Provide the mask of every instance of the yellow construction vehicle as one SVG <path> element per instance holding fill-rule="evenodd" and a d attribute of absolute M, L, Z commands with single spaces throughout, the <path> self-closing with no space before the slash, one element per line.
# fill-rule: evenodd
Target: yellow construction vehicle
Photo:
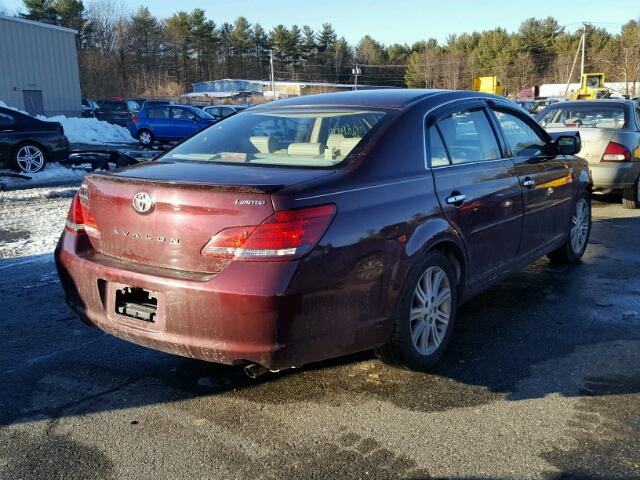
<path fill-rule="evenodd" d="M 472 79 L 472 90 L 482 92 L 488 93 L 492 93 L 500 96 L 504 96 L 504 89 L 498 77 L 494 75 L 495 76 L 477 76 Z"/>
<path fill-rule="evenodd" d="M 576 100 L 593 100 L 603 98 L 608 98 L 610 91 L 605 85 L 605 77 L 604 73 L 586 73 L 581 76 L 580 88 L 577 92 L 572 91 L 569 98 Z"/>

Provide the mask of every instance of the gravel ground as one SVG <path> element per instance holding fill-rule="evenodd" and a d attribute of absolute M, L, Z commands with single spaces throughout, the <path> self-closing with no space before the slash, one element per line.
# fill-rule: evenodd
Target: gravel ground
<path fill-rule="evenodd" d="M 639 265 L 640 212 L 625 210 L 618 204 L 595 202 L 592 242 L 583 263 L 572 267 L 557 267 L 542 259 L 467 303 L 460 309 L 456 334 L 447 356 L 432 374 L 419 374 L 386 367 L 367 353 L 250 380 L 237 369 L 167 355 L 123 342 L 78 322 L 66 307 L 50 254 L 63 223 L 72 190 L 61 188 L 0 195 L 0 281 L 5 300 L 0 316 L 0 375 L 0 479 L 220 478 L 309 479 L 361 478 L 466 479 L 640 479 L 640 282 L 637 276 Z"/>

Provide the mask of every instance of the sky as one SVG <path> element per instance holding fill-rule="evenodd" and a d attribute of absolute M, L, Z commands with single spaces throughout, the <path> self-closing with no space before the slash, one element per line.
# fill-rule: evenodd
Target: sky
<path fill-rule="evenodd" d="M 580 22 L 587 21 L 613 32 L 619 31 L 621 25 L 631 19 L 640 19 L 640 0 L 398 0 L 394 1 L 374 0 L 203 0 L 181 0 L 177 2 L 165 0 L 121 0 L 129 9 L 134 10 L 141 5 L 147 6 L 158 17 L 167 17 L 178 10 L 190 11 L 195 8 L 202 8 L 207 12 L 207 16 L 218 24 L 232 21 L 239 16 L 245 16 L 251 23 L 258 22 L 267 30 L 281 23 L 288 27 L 294 24 L 301 26 L 307 24 L 316 30 L 325 22 L 330 22 L 340 37 L 344 36 L 351 45 L 367 34 L 388 45 L 396 42 L 408 44 L 431 37 L 443 42 L 449 34 L 485 30 L 502 27 L 511 32 L 517 30 L 521 22 L 527 18 L 553 16 L 570 31 L 579 28 Z M 22 6 L 22 0 L 0 0 L 0 5 L 12 12 Z M 84 0 L 85 6 L 92 0 Z"/>

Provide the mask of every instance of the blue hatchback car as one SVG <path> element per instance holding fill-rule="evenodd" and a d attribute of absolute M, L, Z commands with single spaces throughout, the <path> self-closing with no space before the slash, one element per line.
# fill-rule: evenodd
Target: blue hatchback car
<path fill-rule="evenodd" d="M 216 122 L 216 118 L 201 110 L 190 106 L 168 105 L 150 105 L 142 108 L 132 119 L 128 126 L 129 130 L 133 137 L 138 139 L 143 146 L 151 146 L 155 141 L 166 142 L 180 140 Z"/>

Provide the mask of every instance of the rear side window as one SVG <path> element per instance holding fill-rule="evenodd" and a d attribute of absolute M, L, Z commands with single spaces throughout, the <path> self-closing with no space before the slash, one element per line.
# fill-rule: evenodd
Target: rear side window
<path fill-rule="evenodd" d="M 494 112 L 503 131 L 506 141 L 510 148 L 512 155 L 516 157 L 521 156 L 540 156 L 545 154 L 546 142 L 524 121 L 516 116 L 500 110 Z"/>
<path fill-rule="evenodd" d="M 502 156 L 494 133 L 483 109 L 472 109 L 453 114 L 439 121 L 437 126 L 451 159 L 452 164 L 459 164 L 497 159 Z"/>
<path fill-rule="evenodd" d="M 0 127 L 3 127 L 12 125 L 15 123 L 15 119 L 11 115 L 3 113 L 0 113 Z"/>
<path fill-rule="evenodd" d="M 596 102 L 586 102 L 582 104 L 574 104 L 555 106 L 542 113 L 538 120 L 541 126 L 548 128 L 610 128 L 619 129 L 623 128 L 627 125 L 626 110 L 626 105 L 618 103 Z"/>
<path fill-rule="evenodd" d="M 133 101 L 127 101 L 126 103 L 128 110 L 133 111 L 139 111 L 140 109 L 140 107 L 137 102 Z"/>
<path fill-rule="evenodd" d="M 433 126 L 429 128 L 429 140 L 431 164 L 432 167 L 446 166 L 450 164 L 446 149 L 439 133 L 436 127 Z"/>

